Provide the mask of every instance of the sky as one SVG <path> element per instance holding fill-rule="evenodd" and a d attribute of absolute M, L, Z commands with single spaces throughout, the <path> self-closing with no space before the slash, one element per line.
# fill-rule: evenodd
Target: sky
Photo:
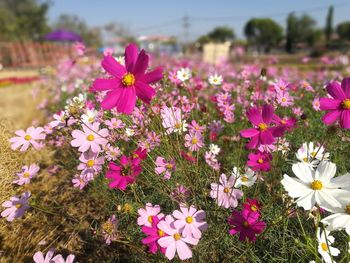
<path fill-rule="evenodd" d="M 280 23 L 284 28 L 287 14 L 293 11 L 298 14 L 307 13 L 311 15 L 317 22 L 318 26 L 323 27 L 325 24 L 325 19 L 328 7 L 334 5 L 334 24 L 350 19 L 349 15 L 350 11 L 350 0 L 237 0 L 119 0 L 54 0 L 49 12 L 49 21 L 52 22 L 62 13 L 76 15 L 83 19 L 89 26 L 102 26 L 111 22 L 122 24 L 135 36 L 146 35 L 160 35 L 175 36 L 181 39 L 193 40 L 211 30 L 216 26 L 227 26 L 232 27 L 238 37 L 243 38 L 243 29 L 246 22 L 252 17 L 269 17 Z M 184 31 L 185 16 L 187 16 L 188 28 Z"/>

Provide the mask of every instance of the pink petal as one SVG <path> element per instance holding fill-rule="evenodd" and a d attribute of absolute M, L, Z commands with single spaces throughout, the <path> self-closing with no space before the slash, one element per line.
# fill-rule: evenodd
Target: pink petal
<path fill-rule="evenodd" d="M 102 64 L 102 67 L 109 73 L 115 77 L 120 79 L 126 72 L 125 68 L 114 59 L 115 58 L 109 55 L 110 56 L 105 56 L 101 64 Z"/>
<path fill-rule="evenodd" d="M 346 110 L 342 111 L 340 118 L 340 125 L 341 127 L 346 129 L 350 129 L 350 110 Z"/>
<path fill-rule="evenodd" d="M 244 130 L 240 132 L 240 135 L 245 138 L 250 138 L 255 136 L 259 134 L 259 130 L 258 130 L 254 128 L 250 128 L 245 130 Z"/>
<path fill-rule="evenodd" d="M 101 106 L 104 110 L 108 110 L 111 109 L 116 106 L 121 95 L 124 89 L 120 88 L 116 89 L 114 89 L 110 91 L 106 94 L 106 96 L 103 101 L 102 100 Z"/>
<path fill-rule="evenodd" d="M 136 76 L 143 75 L 146 70 L 148 66 L 149 57 L 148 56 L 144 50 L 142 50 L 138 56 L 137 60 L 134 67 L 133 71 Z"/>
<path fill-rule="evenodd" d="M 180 259 L 183 260 L 188 259 L 192 257 L 192 252 L 188 245 L 184 242 L 181 240 L 180 240 L 176 242 L 176 247 L 177 253 Z"/>
<path fill-rule="evenodd" d="M 137 97 L 141 99 L 144 102 L 148 104 L 149 104 L 151 100 L 155 95 L 156 93 L 154 89 L 147 84 L 144 83 L 140 81 L 137 81 L 135 84 L 136 93 Z"/>
<path fill-rule="evenodd" d="M 124 88 L 121 94 L 120 95 L 117 106 L 117 108 L 120 113 L 131 114 L 135 106 L 136 102 L 136 93 L 134 88 Z"/>
<path fill-rule="evenodd" d="M 126 68 L 128 72 L 132 72 L 136 62 L 138 54 L 138 47 L 133 43 L 132 43 L 128 45 L 125 50 L 125 62 Z"/>
<path fill-rule="evenodd" d="M 274 110 L 274 108 L 270 105 L 264 105 L 262 111 L 262 118 L 265 123 L 269 124 L 271 121 L 273 116 Z"/>
<path fill-rule="evenodd" d="M 341 83 L 341 87 L 343 90 L 347 98 L 350 98 L 350 77 L 346 78 L 344 78 Z"/>
<path fill-rule="evenodd" d="M 323 110 L 333 110 L 338 109 L 342 101 L 329 98 L 321 98 L 320 101 L 320 109 Z"/>
<path fill-rule="evenodd" d="M 102 91 L 109 90 L 113 89 L 117 87 L 120 87 L 120 80 L 119 80 L 115 78 L 113 79 L 96 79 L 93 84 L 92 89 L 96 91 Z"/>
<path fill-rule="evenodd" d="M 257 126 L 261 123 L 263 123 L 262 117 L 260 112 L 259 109 L 255 108 L 251 108 L 251 109 L 247 111 L 247 116 L 250 122 Z"/>
<path fill-rule="evenodd" d="M 340 85 L 338 82 L 331 82 L 333 83 L 329 83 L 326 88 L 328 92 L 334 99 L 343 100 L 346 98 L 345 94 Z"/>
<path fill-rule="evenodd" d="M 327 125 L 329 125 L 335 122 L 340 116 L 342 111 L 338 110 L 333 110 L 335 111 L 331 111 L 327 113 L 322 117 L 322 121 Z"/>
<path fill-rule="evenodd" d="M 162 79 L 163 78 L 162 69 L 163 68 L 158 68 L 154 70 L 145 74 L 143 77 L 143 81 L 149 84 L 152 83 L 156 82 Z"/>

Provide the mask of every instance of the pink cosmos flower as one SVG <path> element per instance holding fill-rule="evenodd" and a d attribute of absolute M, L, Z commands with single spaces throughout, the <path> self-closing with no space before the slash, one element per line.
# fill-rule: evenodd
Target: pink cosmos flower
<path fill-rule="evenodd" d="M 141 173 L 142 169 L 140 165 L 142 159 L 138 158 L 126 157 L 124 154 L 120 159 L 120 165 L 115 164 L 114 162 L 110 162 L 109 164 L 109 168 L 106 174 L 106 178 L 111 179 L 111 181 L 108 186 L 111 188 L 117 188 L 121 190 L 125 190 L 127 186 L 127 185 L 131 184 L 135 182 L 137 176 Z"/>
<path fill-rule="evenodd" d="M 213 199 L 217 199 L 217 204 L 226 208 L 232 207 L 233 208 L 237 207 L 238 203 L 238 199 L 240 199 L 243 197 L 243 193 L 241 190 L 237 189 L 234 188 L 236 178 L 234 176 L 230 176 L 227 180 L 227 178 L 225 174 L 221 174 L 219 181 L 219 184 L 215 183 L 211 183 L 211 190 L 210 195 Z"/>
<path fill-rule="evenodd" d="M 105 128 L 104 128 L 100 130 L 99 128 L 100 124 L 96 122 L 92 124 L 86 124 L 82 125 L 83 131 L 79 130 L 73 130 L 72 133 L 72 137 L 75 138 L 71 141 L 71 145 L 74 147 L 80 147 L 77 149 L 81 152 L 85 152 L 89 150 L 90 148 L 93 152 L 97 153 L 101 151 L 101 146 L 105 146 L 106 145 L 108 141 L 106 138 L 109 134 L 107 129 Z"/>
<path fill-rule="evenodd" d="M 320 107 L 320 99 L 318 98 L 314 98 L 314 100 L 312 102 L 313 109 L 316 111 L 320 111 L 321 110 Z"/>
<path fill-rule="evenodd" d="M 245 203 L 243 205 L 243 210 L 248 210 L 250 212 L 255 212 L 259 213 L 261 210 L 262 206 L 257 199 L 253 199 L 247 198 Z"/>
<path fill-rule="evenodd" d="M 28 184 L 29 184 L 32 178 L 37 174 L 40 169 L 40 167 L 36 164 L 32 164 L 28 167 L 29 166 L 24 166 L 23 165 L 22 170 L 19 174 L 18 172 L 17 175 L 19 178 L 16 180 L 12 182 L 19 185 Z"/>
<path fill-rule="evenodd" d="M 247 148 L 251 149 L 256 148 L 261 144 L 265 145 L 266 144 L 273 144 L 275 140 L 275 137 L 280 137 L 283 133 L 283 128 L 278 126 L 276 127 L 271 127 L 270 125 L 272 121 L 274 114 L 274 108 L 270 105 L 264 105 L 261 112 L 259 108 L 252 108 L 247 111 L 247 116 L 249 120 L 255 127 L 241 131 L 240 135 L 245 138 L 251 138 L 250 142 L 247 144 Z"/>
<path fill-rule="evenodd" d="M 161 110 L 162 123 L 163 127 L 167 130 L 167 134 L 170 134 L 174 132 L 181 133 L 186 131 L 188 125 L 184 119 L 180 108 L 174 107 L 170 107 L 164 106 Z"/>
<path fill-rule="evenodd" d="M 192 119 L 191 124 L 188 125 L 189 130 L 194 132 L 198 132 L 200 133 L 204 132 L 205 128 L 206 128 L 205 125 L 201 126 L 194 120 L 193 121 Z"/>
<path fill-rule="evenodd" d="M 44 129 L 41 127 L 33 128 L 35 127 L 28 127 L 26 131 L 22 130 L 18 130 L 14 133 L 19 136 L 17 137 L 13 137 L 9 140 L 12 144 L 11 147 L 14 151 L 15 150 L 21 146 L 20 151 L 24 152 L 28 149 L 31 144 L 35 148 L 33 149 L 38 149 L 42 148 L 43 145 L 42 145 L 35 140 L 44 140 L 46 136 L 45 132 L 44 134 Z"/>
<path fill-rule="evenodd" d="M 137 224 L 140 226 L 144 226 L 151 227 L 153 221 L 152 221 L 154 216 L 157 216 L 159 219 L 164 217 L 164 215 L 160 213 L 160 206 L 158 205 L 153 206 L 151 203 L 146 203 L 146 204 L 145 208 L 139 208 L 138 211 L 139 216 L 137 220 Z"/>
<path fill-rule="evenodd" d="M 149 248 L 149 252 L 155 254 L 158 250 L 159 249 L 161 253 L 165 254 L 165 248 L 160 247 L 158 244 L 158 240 L 162 237 L 166 236 L 165 232 L 161 230 L 157 227 L 158 224 L 162 218 L 158 218 L 157 216 L 153 216 L 151 226 L 145 226 L 145 225 L 141 228 L 142 232 L 146 234 L 148 236 L 141 240 L 142 244 L 147 245 Z"/>
<path fill-rule="evenodd" d="M 293 97 L 290 96 L 288 92 L 281 92 L 277 93 L 276 99 L 279 105 L 281 105 L 283 107 L 287 107 L 291 105 L 293 105 Z"/>
<path fill-rule="evenodd" d="M 58 263 L 65 262 L 65 261 L 62 256 L 62 255 L 59 254 L 54 257 L 54 249 L 50 249 L 46 254 L 45 258 L 44 255 L 41 251 L 36 252 L 33 257 L 34 262 L 37 263 Z"/>
<path fill-rule="evenodd" d="M 322 117 L 322 121 L 327 125 L 330 125 L 339 119 L 340 126 L 341 128 L 350 129 L 350 77 L 342 79 L 341 85 L 337 82 L 332 82 L 328 84 L 326 88 L 328 92 L 332 98 L 320 98 L 320 109 L 322 110 L 329 111 Z"/>
<path fill-rule="evenodd" d="M 283 131 L 288 131 L 294 129 L 296 125 L 297 119 L 293 118 L 282 118 L 274 114 L 273 117 L 272 122 L 280 126 L 281 130 L 279 131 L 285 130 Z"/>
<path fill-rule="evenodd" d="M 172 172 L 176 170 L 175 161 L 173 160 L 167 161 L 162 157 L 158 156 L 155 163 L 158 166 L 155 168 L 155 172 L 159 175 L 164 174 L 164 179 L 170 179 L 171 175 Z"/>
<path fill-rule="evenodd" d="M 72 179 L 73 187 L 78 188 L 81 190 L 90 182 L 93 178 L 92 174 L 78 174 Z"/>
<path fill-rule="evenodd" d="M 190 133 L 185 135 L 185 146 L 191 151 L 197 151 L 201 148 L 203 147 L 204 143 L 203 144 L 204 139 L 200 132 L 191 132 Z"/>
<path fill-rule="evenodd" d="M 94 174 L 99 172 L 102 168 L 102 166 L 104 163 L 104 157 L 98 157 L 98 153 L 95 153 L 91 151 L 87 151 L 87 152 L 82 153 L 79 159 L 81 163 L 79 164 L 77 168 L 78 170 L 82 170 L 82 173 L 87 174 L 85 173 L 90 173 Z"/>
<path fill-rule="evenodd" d="M 126 125 L 122 122 L 123 121 L 115 118 L 110 119 L 112 120 L 106 120 L 105 123 L 110 129 L 118 129 L 126 127 L 124 126 Z"/>
<path fill-rule="evenodd" d="M 24 215 L 25 211 L 29 208 L 28 204 L 28 200 L 30 197 L 31 193 L 29 191 L 25 191 L 20 197 L 16 196 L 10 197 L 10 201 L 6 201 L 1 205 L 6 208 L 1 214 L 2 217 L 6 217 L 7 221 L 11 222 L 12 221 L 16 218 L 21 217 Z"/>
<path fill-rule="evenodd" d="M 201 210 L 197 210 L 194 206 L 190 206 L 188 209 L 185 205 L 180 205 L 180 210 L 182 211 L 177 210 L 173 211 L 173 216 L 175 219 L 174 224 L 175 228 L 180 229 L 183 236 L 185 237 L 192 236 L 193 238 L 200 239 L 202 234 L 201 232 L 207 229 L 208 226 L 206 222 L 204 221 L 206 216 L 205 211 Z"/>
<path fill-rule="evenodd" d="M 116 217 L 116 215 L 111 215 L 106 222 L 102 224 L 102 233 L 104 237 L 105 243 L 108 245 L 110 245 L 112 241 L 118 240 L 117 239 L 117 231 L 118 221 Z"/>
<path fill-rule="evenodd" d="M 156 93 L 153 88 L 148 84 L 156 82 L 162 79 L 162 69 L 158 68 L 153 71 L 145 73 L 148 67 L 149 57 L 143 49 L 139 54 L 136 44 L 129 44 L 125 50 L 125 67 L 117 62 L 113 57 L 109 55 L 105 56 L 102 62 L 102 67 L 113 77 L 109 79 L 96 79 L 93 84 L 92 91 L 109 91 L 100 105 L 105 110 L 111 109 L 116 107 L 120 113 L 131 114 L 135 106 L 136 100 L 136 96 L 148 105 Z"/>
<path fill-rule="evenodd" d="M 228 220 L 228 223 L 231 225 L 232 229 L 228 231 L 232 235 L 236 235 L 234 234 L 240 233 L 239 239 L 240 241 L 244 241 L 247 239 L 253 242 L 256 241 L 256 234 L 261 234 L 266 227 L 266 226 L 265 222 L 261 221 L 259 221 L 260 214 L 256 212 L 251 212 L 248 210 L 243 210 L 242 212 L 234 211 L 233 211 L 231 216 Z"/>
<path fill-rule="evenodd" d="M 249 154 L 248 157 L 247 165 L 254 171 L 262 171 L 266 172 L 270 170 L 271 168 L 270 161 L 272 160 L 272 156 L 270 153 L 262 152 L 258 151 L 258 152 Z"/>
<path fill-rule="evenodd" d="M 167 235 L 162 237 L 158 240 L 158 244 L 163 248 L 165 248 L 165 255 L 169 260 L 173 259 L 176 253 L 177 253 L 180 259 L 183 260 L 188 259 L 192 257 L 192 252 L 190 247 L 186 244 L 197 245 L 199 240 L 194 238 L 191 236 L 184 237 L 181 233 L 180 229 L 176 228 L 174 225 L 174 219 L 169 214 L 166 218 L 158 223 L 157 227 Z"/>

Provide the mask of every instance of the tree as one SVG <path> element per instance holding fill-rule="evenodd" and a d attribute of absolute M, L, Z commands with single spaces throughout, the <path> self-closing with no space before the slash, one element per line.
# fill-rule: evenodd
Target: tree
<path fill-rule="evenodd" d="M 218 27 L 214 28 L 210 33 L 209 31 L 208 35 L 207 35 L 210 40 L 214 42 L 221 42 L 231 41 L 235 38 L 235 34 L 233 30 L 234 29 L 228 28 L 230 27 L 220 26 L 222 27 Z"/>
<path fill-rule="evenodd" d="M 258 47 L 259 51 L 262 47 L 265 52 L 269 52 L 271 48 L 279 44 L 283 37 L 282 33 L 283 31 L 282 27 L 277 23 L 273 20 L 269 18 L 253 18 L 247 22 L 244 29 L 245 36 L 247 37 L 249 43 Z"/>
<path fill-rule="evenodd" d="M 37 0 L 0 0 L 0 40 L 13 40 L 26 39 L 37 40 L 50 31 L 47 21 L 47 14 L 50 4 L 49 2 L 41 2 Z"/>
<path fill-rule="evenodd" d="M 330 6 L 328 10 L 327 16 L 326 19 L 326 24 L 324 32 L 325 32 L 326 42 L 327 46 L 329 46 L 331 38 L 333 31 L 333 14 L 334 10 L 333 6 Z"/>
<path fill-rule="evenodd" d="M 86 44 L 90 46 L 94 46 L 96 47 L 101 45 L 101 32 L 100 28 L 97 27 L 91 28 L 82 20 L 77 16 L 75 15 L 61 14 L 53 26 L 54 29 L 64 29 L 72 31 L 80 35 L 85 43 Z"/>
<path fill-rule="evenodd" d="M 287 18 L 286 37 L 286 45 L 285 47 L 287 52 L 292 53 L 295 49 L 296 45 L 300 43 L 304 43 L 312 47 L 322 36 L 322 32 L 316 28 L 316 23 L 314 19 L 308 15 L 303 15 L 299 17 L 295 16 L 294 13 L 290 13 Z"/>
<path fill-rule="evenodd" d="M 336 30 L 338 35 L 341 40 L 350 41 L 350 21 L 346 21 L 339 24 L 338 25 Z"/>

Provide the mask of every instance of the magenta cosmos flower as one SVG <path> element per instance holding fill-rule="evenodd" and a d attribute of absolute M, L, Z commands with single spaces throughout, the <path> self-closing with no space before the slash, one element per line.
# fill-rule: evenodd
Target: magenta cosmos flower
<path fill-rule="evenodd" d="M 101 107 L 106 110 L 116 107 L 119 112 L 127 114 L 131 114 L 135 106 L 136 100 L 136 96 L 148 105 L 154 96 L 155 96 L 156 92 L 149 84 L 156 82 L 162 79 L 162 69 L 158 68 L 150 72 L 146 73 L 149 61 L 149 57 L 143 49 L 139 54 L 136 44 L 129 44 L 125 50 L 125 67 L 119 63 L 110 55 L 105 56 L 102 62 L 102 67 L 113 77 L 109 79 L 96 79 L 93 84 L 92 89 L 94 91 L 108 91 L 108 92 L 101 104 Z"/>
<path fill-rule="evenodd" d="M 106 178 L 111 179 L 111 183 L 110 181 L 109 186 L 111 188 L 117 188 L 121 190 L 125 190 L 127 186 L 127 185 L 131 184 L 135 182 L 137 176 L 141 173 L 142 169 L 141 165 L 140 167 L 141 159 L 139 158 L 125 157 L 127 156 L 123 155 L 120 160 L 120 165 L 115 164 L 114 162 L 110 162 L 109 165 L 109 169 L 106 174 Z"/>
<path fill-rule="evenodd" d="M 92 124 L 86 124 L 82 125 L 83 131 L 79 130 L 73 130 L 72 133 L 72 137 L 75 138 L 71 141 L 71 145 L 74 147 L 80 147 L 77 149 L 81 152 L 85 152 L 89 150 L 91 148 L 92 152 L 97 153 L 101 151 L 101 146 L 105 146 L 106 145 L 108 141 L 106 137 L 109 135 L 108 130 L 104 128 L 100 130 L 99 128 L 100 124 L 96 122 Z"/>
<path fill-rule="evenodd" d="M 6 217 L 7 221 L 11 222 L 12 221 L 16 218 L 23 216 L 25 212 L 29 207 L 28 204 L 28 200 L 30 197 L 31 193 L 28 191 L 23 193 L 20 197 L 16 196 L 10 197 L 10 201 L 6 201 L 1 205 L 6 208 L 1 214 L 2 217 Z"/>
<path fill-rule="evenodd" d="M 283 127 L 276 126 L 274 127 L 271 126 L 273 115 L 274 117 L 274 108 L 270 105 L 263 105 L 262 111 L 256 107 L 252 108 L 247 111 L 247 116 L 249 120 L 255 127 L 253 128 L 247 129 L 240 132 L 241 136 L 245 138 L 251 138 L 250 142 L 246 145 L 248 149 L 252 149 L 256 148 L 260 145 L 269 145 L 274 143 L 275 137 L 279 137 L 283 135 Z"/>
<path fill-rule="evenodd" d="M 164 215 L 160 213 L 160 206 L 158 205 L 154 205 L 154 206 L 150 203 L 146 203 L 146 204 L 145 208 L 142 208 L 138 209 L 138 212 L 139 216 L 137 220 L 137 224 L 140 226 L 146 225 L 145 226 L 151 227 L 153 221 L 152 221 L 154 216 L 156 216 L 159 218 L 163 218 L 164 216 Z"/>
<path fill-rule="evenodd" d="M 179 229 L 181 230 L 183 236 L 185 237 L 192 236 L 193 238 L 200 239 L 202 235 L 202 231 L 206 230 L 208 226 L 206 222 L 204 221 L 206 216 L 205 211 L 201 210 L 197 210 L 194 206 L 190 206 L 188 209 L 185 205 L 180 205 L 180 210 L 182 211 L 176 210 L 173 212 L 173 216 L 175 219 L 174 226 Z"/>
<path fill-rule="evenodd" d="M 320 98 L 320 109 L 322 110 L 329 111 L 322 117 L 322 121 L 327 125 L 330 125 L 339 119 L 340 126 L 346 129 L 350 129 L 350 78 L 344 78 L 341 83 L 341 85 L 337 82 L 332 82 L 328 84 L 326 88 L 328 93 L 330 94 L 332 98 Z"/>
<path fill-rule="evenodd" d="M 262 152 L 258 151 L 258 152 L 249 154 L 248 157 L 247 165 L 254 171 L 262 171 L 266 172 L 270 170 L 271 168 L 270 161 L 272 160 L 272 156 L 270 153 Z"/>
<path fill-rule="evenodd" d="M 180 259 L 183 260 L 188 259 L 192 257 L 192 252 L 188 244 L 197 245 L 199 240 L 194 238 L 191 236 L 184 237 L 179 229 L 174 226 L 174 220 L 172 216 L 169 215 L 165 217 L 165 220 L 160 221 L 157 226 L 157 227 L 167 235 L 162 237 L 158 241 L 158 243 L 161 247 L 166 249 L 165 251 L 165 255 L 169 260 L 173 259 L 176 253 L 177 253 Z"/>
<path fill-rule="evenodd" d="M 149 248 L 149 252 L 155 254 L 158 250 L 159 249 L 161 253 L 165 254 L 165 248 L 160 247 L 158 244 L 158 240 L 162 237 L 166 236 L 165 232 L 158 228 L 157 226 L 160 221 L 163 219 L 156 216 L 152 216 L 152 222 L 151 226 L 147 226 L 145 225 L 141 228 L 142 232 L 146 234 L 148 236 L 141 240 L 142 244 L 147 245 Z"/>
<path fill-rule="evenodd" d="M 22 130 L 18 130 L 14 133 L 18 136 L 17 137 L 13 137 L 9 140 L 12 144 L 11 147 L 14 151 L 15 150 L 21 146 L 20 151 L 26 151 L 29 147 L 31 144 L 35 149 L 39 149 L 43 146 L 36 140 L 44 140 L 46 136 L 42 127 L 36 127 L 38 128 L 33 127 L 29 127 L 26 131 Z"/>
<path fill-rule="evenodd" d="M 260 214 L 256 212 L 250 212 L 250 211 L 246 209 L 241 212 L 235 211 L 233 211 L 231 216 L 228 220 L 228 222 L 232 227 L 232 229 L 228 231 L 232 235 L 236 235 L 234 234 L 240 233 L 239 240 L 244 242 L 247 238 L 248 239 L 253 242 L 256 241 L 256 234 L 258 234 L 262 233 L 266 226 L 265 222 L 259 220 Z"/>
<path fill-rule="evenodd" d="M 29 184 L 32 178 L 39 172 L 40 168 L 37 164 L 32 164 L 28 167 L 29 166 L 24 166 L 22 167 L 22 171 L 19 173 L 17 173 L 18 179 L 12 182 L 19 185 L 28 184 Z"/>

